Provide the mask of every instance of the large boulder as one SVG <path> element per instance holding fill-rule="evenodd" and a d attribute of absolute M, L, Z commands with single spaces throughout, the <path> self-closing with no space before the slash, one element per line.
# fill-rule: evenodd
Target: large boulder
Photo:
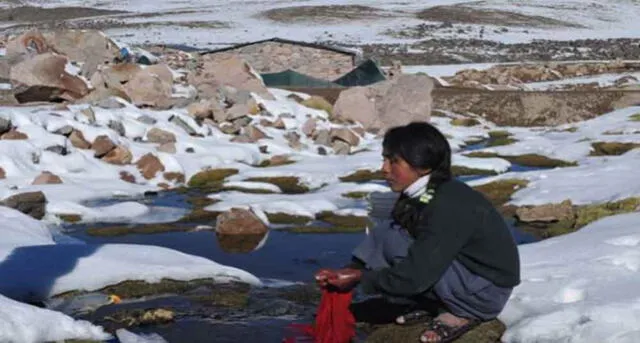
<path fill-rule="evenodd" d="M 51 48 L 43 35 L 36 30 L 32 30 L 24 33 L 8 41 L 6 45 L 6 57 L 11 65 L 16 64 L 26 59 L 30 59 L 36 55 L 52 51 Z"/>
<path fill-rule="evenodd" d="M 45 216 L 46 198 L 42 191 L 34 192 L 20 193 L 9 197 L 1 201 L 0 204 L 17 210 L 30 216 L 36 219 L 41 219 Z"/>
<path fill-rule="evenodd" d="M 244 209 L 234 208 L 225 212 L 224 212 L 217 217 L 216 224 L 216 233 L 220 235 L 254 235 L 263 234 L 268 231 L 267 225 L 255 214 L 252 211 Z"/>
<path fill-rule="evenodd" d="M 431 78 L 425 75 L 402 75 L 391 80 L 385 81 L 366 87 L 355 87 L 341 92 L 334 106 L 333 113 L 334 118 L 361 123 L 365 129 L 374 131 L 385 130 L 394 126 L 405 125 L 414 121 L 429 121 L 432 103 L 431 92 L 434 86 Z"/>
<path fill-rule="evenodd" d="M 193 85 L 197 88 L 201 98 L 207 99 L 211 98 L 215 98 L 219 96 L 218 91 L 224 86 L 229 86 L 241 91 L 247 91 L 255 93 L 269 100 L 275 99 L 268 91 L 259 75 L 255 72 L 247 62 L 235 56 L 218 57 L 213 55 L 204 55 L 202 63 L 202 67 L 196 72 L 189 74 L 189 84 Z"/>
<path fill-rule="evenodd" d="M 519 221 L 524 222 L 553 222 L 570 220 L 574 220 L 576 214 L 570 200 L 566 200 L 558 204 L 547 204 L 536 206 L 531 206 L 519 207 L 516 211 L 516 215 Z"/>
<path fill-rule="evenodd" d="M 136 162 L 136 166 L 145 179 L 149 180 L 154 178 L 158 172 L 164 172 L 165 168 L 161 161 L 154 154 L 148 153 L 143 156 Z"/>
<path fill-rule="evenodd" d="M 119 50 L 118 45 L 100 31 L 94 30 L 62 30 L 43 34 L 49 46 L 56 52 L 66 56 L 73 61 L 82 62 L 81 75 L 89 78 L 98 68 L 98 66 L 111 62 L 119 55 Z"/>
<path fill-rule="evenodd" d="M 57 99 L 71 100 L 78 99 L 88 94 L 89 88 L 86 82 L 81 78 L 76 75 L 70 74 L 67 69 L 68 59 L 64 56 L 53 53 L 44 53 L 25 60 L 15 65 L 11 68 L 10 77 L 15 86 L 25 86 L 26 88 L 22 93 L 29 93 L 29 88 L 46 89 L 51 91 L 41 93 L 41 99 L 28 99 L 31 101 L 49 101 Z M 20 94 L 16 94 L 16 99 L 21 100 Z"/>
<path fill-rule="evenodd" d="M 133 103 L 138 106 L 146 106 L 158 108 L 168 108 L 173 104 L 172 100 L 172 84 L 168 83 L 150 68 L 145 68 L 136 74 L 130 81 L 125 84 L 124 88 L 127 94 Z"/>

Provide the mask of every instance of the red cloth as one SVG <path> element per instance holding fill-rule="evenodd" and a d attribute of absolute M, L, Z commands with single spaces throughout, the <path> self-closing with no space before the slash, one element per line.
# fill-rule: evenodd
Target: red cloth
<path fill-rule="evenodd" d="M 333 292 L 323 289 L 321 301 L 317 310 L 315 326 L 304 324 L 292 324 L 291 327 L 313 338 L 313 343 L 349 343 L 355 335 L 355 319 L 349 308 L 352 298 L 352 292 L 347 292 L 341 293 L 337 292 Z M 282 342 L 287 343 L 294 343 L 299 341 L 294 337 L 289 337 Z"/>

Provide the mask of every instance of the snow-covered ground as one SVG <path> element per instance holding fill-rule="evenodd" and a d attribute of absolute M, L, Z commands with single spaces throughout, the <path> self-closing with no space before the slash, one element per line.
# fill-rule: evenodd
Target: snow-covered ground
<path fill-rule="evenodd" d="M 476 9 L 509 11 L 532 16 L 539 16 L 572 23 L 582 27 L 511 27 L 505 32 L 502 25 L 482 25 L 470 23 L 455 24 L 454 30 L 435 31 L 434 38 L 479 38 L 482 29 L 484 39 L 513 43 L 530 41 L 536 39 L 568 40 L 579 39 L 599 39 L 627 37 L 636 38 L 640 28 L 636 18 L 640 15 L 640 7 L 634 0 L 593 0 L 589 1 L 573 0 L 497 0 L 478 2 L 471 2 L 464 0 L 442 0 L 425 2 L 417 0 L 402 1 L 384 0 L 375 2 L 363 0 L 311 0 L 303 2 L 261 0 L 248 2 L 241 0 L 224 1 L 220 0 L 186 1 L 157 0 L 152 2 L 139 0 L 132 1 L 100 0 L 24 0 L 20 3 L 47 7 L 80 6 L 120 10 L 155 15 L 135 17 L 124 16 L 118 19 L 128 23 L 197 22 L 217 22 L 227 23 L 228 27 L 218 28 L 163 25 L 139 27 L 115 28 L 108 31 L 110 35 L 130 43 L 140 43 L 147 42 L 184 44 L 202 47 L 220 46 L 275 37 L 280 37 L 304 41 L 331 40 L 346 43 L 386 43 L 416 41 L 408 39 L 392 38 L 384 33 L 389 30 L 405 29 L 426 22 L 416 18 L 415 13 L 433 6 L 462 4 Z M 294 6 L 326 6 L 330 5 L 360 5 L 372 7 L 382 11 L 381 15 L 364 19 L 346 19 L 329 21 L 319 25 L 315 22 L 277 22 L 261 17 L 260 13 L 266 10 Z M 465 29 L 465 34 L 457 31 L 458 26 Z"/>

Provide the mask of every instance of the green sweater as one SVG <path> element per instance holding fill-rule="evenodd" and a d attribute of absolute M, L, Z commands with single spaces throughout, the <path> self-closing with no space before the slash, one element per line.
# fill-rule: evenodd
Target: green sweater
<path fill-rule="evenodd" d="M 421 211 L 412 234 L 415 240 L 411 246 L 405 259 L 391 267 L 373 271 L 364 271 L 361 281 L 361 286 L 366 293 L 383 293 L 398 296 L 411 296 L 420 294 L 428 290 L 437 282 L 454 260 L 457 260 L 472 272 L 489 280 L 499 287 L 513 287 L 520 283 L 519 257 L 516 244 L 503 218 L 485 197 L 462 182 L 452 179 L 438 187 L 433 198 Z"/>

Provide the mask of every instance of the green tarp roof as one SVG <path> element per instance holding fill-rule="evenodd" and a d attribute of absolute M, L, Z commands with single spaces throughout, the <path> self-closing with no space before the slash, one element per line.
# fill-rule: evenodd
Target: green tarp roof
<path fill-rule="evenodd" d="M 306 75 L 289 69 L 281 72 L 273 73 L 265 73 L 261 75 L 267 87 L 290 87 L 313 88 L 330 88 L 343 87 L 366 86 L 378 82 L 386 80 L 384 74 L 375 62 L 369 59 L 362 63 L 351 71 L 332 82 L 332 81 L 325 80 Z"/>
<path fill-rule="evenodd" d="M 336 80 L 332 81 L 335 83 L 346 87 L 365 86 L 382 81 L 386 80 L 384 74 L 373 60 L 369 59 L 359 65 L 354 69 Z"/>

